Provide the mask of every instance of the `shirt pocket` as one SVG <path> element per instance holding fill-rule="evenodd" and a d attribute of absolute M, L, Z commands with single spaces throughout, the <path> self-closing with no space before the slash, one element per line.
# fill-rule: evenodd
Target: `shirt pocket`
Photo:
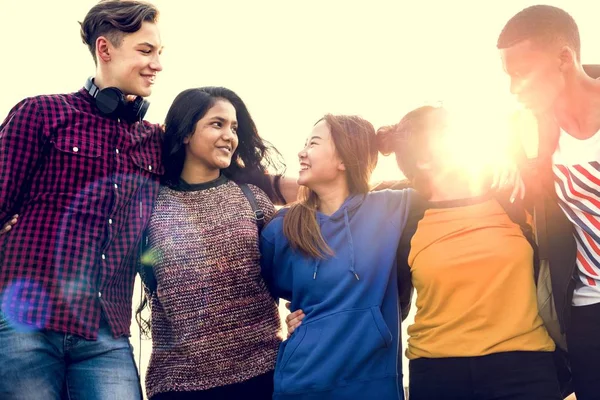
<path fill-rule="evenodd" d="M 67 137 L 59 137 L 52 140 L 54 147 L 62 154 L 90 158 L 99 158 L 102 154 L 102 147 L 100 144 L 93 141 L 87 140 L 77 137 L 65 136 Z"/>
<path fill-rule="evenodd" d="M 101 143 L 92 139 L 75 135 L 60 135 L 50 140 L 53 148 L 50 154 L 47 167 L 42 173 L 45 185 L 48 189 L 46 195 L 50 197 L 44 201 L 50 201 L 76 213 L 91 214 L 97 214 L 101 213 L 105 195 L 108 193 L 109 183 L 106 176 L 107 172 L 107 163 L 106 156 L 103 156 L 103 148 Z"/>

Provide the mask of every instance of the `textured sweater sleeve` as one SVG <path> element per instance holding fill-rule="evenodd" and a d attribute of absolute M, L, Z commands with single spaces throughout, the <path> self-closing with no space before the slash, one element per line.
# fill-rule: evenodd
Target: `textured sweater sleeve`
<path fill-rule="evenodd" d="M 292 301 L 292 286 L 293 276 L 291 263 L 285 261 L 280 247 L 278 246 L 284 238 L 282 227 L 282 219 L 278 218 L 266 226 L 262 233 L 260 242 L 261 264 L 261 273 L 270 292 L 275 298 L 281 298 Z"/>

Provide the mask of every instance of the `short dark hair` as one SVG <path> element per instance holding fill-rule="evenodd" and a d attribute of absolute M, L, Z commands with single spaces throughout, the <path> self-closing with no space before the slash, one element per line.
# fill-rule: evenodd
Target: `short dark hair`
<path fill-rule="evenodd" d="M 578 26 L 572 16 L 565 11 L 559 8 L 547 5 L 535 5 L 524 9 L 515 15 L 507 22 L 499 36 L 497 43 L 498 49 L 505 49 L 525 40 L 531 40 L 535 43 L 545 45 L 557 40 L 562 40 L 575 51 L 578 61 L 580 58 L 580 39 Z"/>
<path fill-rule="evenodd" d="M 285 166 L 278 151 L 267 141 L 261 138 L 257 130 L 255 123 L 242 99 L 232 90 L 222 87 L 203 87 L 184 90 L 176 97 L 168 111 L 165 122 L 165 131 L 163 147 L 163 163 L 165 167 L 163 182 L 167 185 L 177 185 L 184 165 L 186 155 L 184 141 L 188 137 L 194 133 L 197 122 L 213 107 L 217 100 L 223 99 L 231 103 L 235 109 L 238 123 L 237 134 L 239 141 L 238 146 L 233 154 L 230 166 L 222 170 L 223 175 L 238 183 L 250 183 L 256 185 L 266 193 L 269 198 L 273 199 L 277 198 L 267 173 L 283 173 Z"/>
<path fill-rule="evenodd" d="M 80 32 L 83 43 L 87 45 L 96 64 L 95 44 L 98 37 L 105 36 L 115 47 L 119 46 L 124 34 L 138 31 L 141 27 L 143 22 L 151 22 L 156 23 L 158 19 L 159 13 L 158 9 L 153 5 L 147 2 L 132 0 L 102 0 L 89 11 L 82 22 L 79 23 L 81 27 Z"/>

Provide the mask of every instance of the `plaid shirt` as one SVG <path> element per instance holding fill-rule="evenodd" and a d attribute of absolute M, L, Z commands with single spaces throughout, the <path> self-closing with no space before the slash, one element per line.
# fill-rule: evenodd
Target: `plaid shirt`
<path fill-rule="evenodd" d="M 73 94 L 40 96 L 23 100 L 12 109 L 0 128 L 0 225 L 19 213 L 18 223 L 7 234 L 0 236 L 0 311 L 12 322 L 81 336 L 87 339 L 96 339 L 102 313 L 111 326 L 114 336 L 128 335 L 131 322 L 133 288 L 141 234 L 149 218 L 159 185 L 158 181 L 162 172 L 160 127 L 145 122 L 132 124 L 101 116 L 89 94 L 82 89 Z"/>

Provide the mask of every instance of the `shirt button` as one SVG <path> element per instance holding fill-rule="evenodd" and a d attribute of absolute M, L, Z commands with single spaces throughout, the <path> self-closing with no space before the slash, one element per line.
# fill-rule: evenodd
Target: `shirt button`
<path fill-rule="evenodd" d="M 115 183 L 114 186 L 115 189 L 118 189 L 118 184 Z"/>
<path fill-rule="evenodd" d="M 104 261 L 106 258 L 105 254 L 102 254 L 101 257 Z"/>
<path fill-rule="evenodd" d="M 102 293 L 100 292 L 98 292 L 98 297 L 101 298 L 102 297 Z"/>
<path fill-rule="evenodd" d="M 149 171 L 152 171 L 152 167 L 150 164 L 148 167 Z"/>
<path fill-rule="evenodd" d="M 113 221 L 114 220 L 110 219 L 109 218 L 108 223 L 112 225 Z"/>
<path fill-rule="evenodd" d="M 72 149 L 74 153 L 75 151 L 75 153 L 79 151 L 79 148 L 78 147 L 73 147 Z"/>
<path fill-rule="evenodd" d="M 119 154 L 119 149 L 115 149 L 116 154 Z"/>

